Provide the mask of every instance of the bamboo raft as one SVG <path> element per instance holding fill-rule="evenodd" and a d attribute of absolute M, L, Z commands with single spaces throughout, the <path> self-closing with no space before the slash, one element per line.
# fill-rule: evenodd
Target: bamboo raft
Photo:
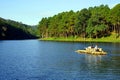
<path fill-rule="evenodd" d="M 85 53 L 95 55 L 106 55 L 107 53 L 106 52 L 101 49 L 103 48 L 97 48 L 97 50 L 94 48 L 87 48 L 84 50 L 77 50 L 74 52 L 81 53 Z"/>

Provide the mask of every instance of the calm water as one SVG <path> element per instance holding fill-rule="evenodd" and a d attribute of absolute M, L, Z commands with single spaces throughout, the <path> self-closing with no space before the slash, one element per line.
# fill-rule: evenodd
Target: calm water
<path fill-rule="evenodd" d="M 120 43 L 77 43 L 71 42 L 52 42 L 33 40 L 20 40 L 16 41 L 0 41 L 0 80 L 119 80 L 120 78 Z M 108 52 L 108 54 L 104 56 L 97 56 L 85 54 L 81 54 L 75 53 L 75 50 L 80 49 L 82 49 L 91 44 L 97 44 L 101 47 L 106 51 Z"/>

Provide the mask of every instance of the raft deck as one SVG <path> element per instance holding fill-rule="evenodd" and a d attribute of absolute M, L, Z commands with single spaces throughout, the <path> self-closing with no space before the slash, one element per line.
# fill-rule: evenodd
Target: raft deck
<path fill-rule="evenodd" d="M 106 55 L 107 53 L 103 51 L 93 51 L 81 50 L 78 50 L 74 52 L 83 53 L 84 53 L 96 55 Z"/>

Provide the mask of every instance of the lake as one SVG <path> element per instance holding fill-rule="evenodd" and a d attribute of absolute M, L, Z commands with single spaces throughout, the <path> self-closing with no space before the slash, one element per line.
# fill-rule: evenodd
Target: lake
<path fill-rule="evenodd" d="M 53 42 L 49 41 L 29 40 L 14 40 L 8 41 L 10 40 L 6 41 L 0 41 L 0 80 L 119 80 L 120 78 L 120 43 L 94 43 L 76 42 Z M 98 56 L 86 54 L 79 54 L 75 52 L 75 50 L 82 49 L 92 44 L 94 45 L 96 44 L 108 53 L 107 55 L 99 56 L 101 55 Z"/>

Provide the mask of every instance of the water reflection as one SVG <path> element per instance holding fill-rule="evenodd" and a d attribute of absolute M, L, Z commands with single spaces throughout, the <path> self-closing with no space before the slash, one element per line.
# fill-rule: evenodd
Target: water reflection
<path fill-rule="evenodd" d="M 88 68 L 92 69 L 90 68 L 98 69 L 99 66 L 97 66 L 101 63 L 102 59 L 103 56 L 101 55 L 92 55 L 86 54 L 85 56 L 85 60 L 87 64 Z"/>
<path fill-rule="evenodd" d="M 96 64 L 101 61 L 102 57 L 101 55 L 92 55 L 86 54 L 85 57 L 86 62 L 91 64 L 95 63 L 93 64 Z"/>

